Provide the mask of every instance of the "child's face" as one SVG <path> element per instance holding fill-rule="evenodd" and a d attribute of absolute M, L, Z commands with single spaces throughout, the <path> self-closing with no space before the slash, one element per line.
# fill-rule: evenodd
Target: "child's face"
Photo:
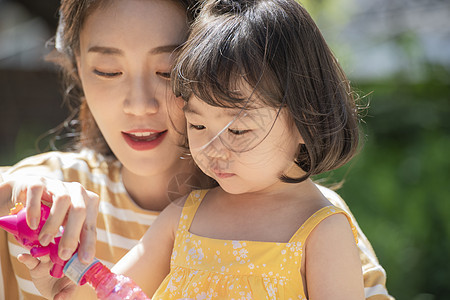
<path fill-rule="evenodd" d="M 283 174 L 288 175 L 294 172 L 298 175 L 294 162 L 295 155 L 302 140 L 298 130 L 289 124 L 286 110 L 281 110 L 277 118 L 278 109 L 265 106 L 258 108 L 246 110 L 224 108 L 211 106 L 193 96 L 185 106 L 184 110 L 187 121 L 187 129 L 190 149 L 194 159 L 203 172 L 217 181 L 225 191 L 234 194 L 240 194 L 250 192 L 270 191 L 283 183 L 278 178 Z"/>
<path fill-rule="evenodd" d="M 112 0 L 110 4 L 95 11 L 85 20 L 80 37 L 80 52 L 77 56 L 78 69 L 87 103 L 108 144 L 118 159 L 123 163 L 124 169 L 134 174 L 145 176 L 175 172 L 179 164 L 180 149 L 178 146 L 181 138 L 177 131 L 183 130 L 185 121 L 181 109 L 183 101 L 174 97 L 170 87 L 170 73 L 174 58 L 172 51 L 186 40 L 187 35 L 186 12 L 172 1 L 162 0 L 139 1 L 127 0 Z"/>

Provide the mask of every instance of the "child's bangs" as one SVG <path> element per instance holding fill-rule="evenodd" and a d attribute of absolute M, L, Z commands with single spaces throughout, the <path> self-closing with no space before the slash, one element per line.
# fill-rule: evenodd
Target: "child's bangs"
<path fill-rule="evenodd" d="M 278 106 L 279 99 L 273 99 L 273 83 L 270 76 L 272 72 L 265 70 L 264 57 L 263 51 L 255 51 L 254 46 L 251 46 L 252 38 L 245 28 L 245 24 L 241 24 L 238 19 L 230 19 L 217 25 L 214 21 L 202 25 L 197 32 L 193 32 L 194 37 L 185 46 L 179 57 L 173 73 L 173 85 L 175 94 L 183 97 L 187 102 L 191 96 L 196 96 L 209 105 L 228 108 L 249 108 L 254 106 L 256 99 L 263 101 L 265 105 Z"/>

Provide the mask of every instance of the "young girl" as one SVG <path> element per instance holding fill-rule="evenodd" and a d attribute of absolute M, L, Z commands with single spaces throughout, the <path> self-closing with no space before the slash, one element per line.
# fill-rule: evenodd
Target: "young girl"
<path fill-rule="evenodd" d="M 183 24 L 185 6 L 179 6 L 185 2 L 155 0 L 147 1 L 89 1 L 91 6 L 82 1 L 64 0 L 62 12 L 66 26 L 62 27 L 63 53 L 70 63 L 67 70 L 73 75 L 73 84 L 82 83 L 75 91 L 86 96 L 82 102 L 82 129 L 96 128 L 97 123 L 102 131 L 95 129 L 83 140 L 83 150 L 79 153 L 50 153 L 28 159 L 14 167 L 4 177 L 8 179 L 6 187 L 15 183 L 14 190 L 23 191 L 28 187 L 37 186 L 43 188 L 32 199 L 24 197 L 29 203 L 38 204 L 43 190 L 59 197 L 53 197 L 54 216 L 66 216 L 66 209 L 70 215 L 84 208 L 88 214 L 73 217 L 74 223 L 66 223 L 65 232 L 71 231 L 66 240 L 78 241 L 80 228 L 94 228 L 97 223 L 98 240 L 95 255 L 110 266 L 134 243 L 142 228 L 152 224 L 150 230 L 142 241 L 115 269 L 130 276 L 146 289 L 147 295 L 152 295 L 165 276 L 169 273 L 169 264 L 182 207 L 175 204 L 169 206 L 156 223 L 152 223 L 159 209 L 168 203 L 167 190 L 169 177 L 184 171 L 183 164 L 187 161 L 177 158 L 184 153 L 175 146 L 165 148 L 163 156 L 157 148 L 143 152 L 128 148 L 129 144 L 112 134 L 118 123 L 122 123 L 124 116 L 116 109 L 123 108 L 125 115 L 133 115 L 129 122 L 155 122 L 163 120 L 169 121 L 163 113 L 167 111 L 165 99 L 176 101 L 171 92 L 157 84 L 160 77 L 167 77 L 167 64 L 171 57 L 169 53 L 161 53 L 162 57 L 142 55 L 157 45 L 178 45 L 183 38 L 177 38 L 177 32 L 186 32 Z M 220 129 L 224 131 L 214 139 L 208 137 L 203 141 L 193 135 L 193 129 L 203 131 L 201 126 L 212 126 L 201 121 L 197 124 L 190 121 L 196 128 L 190 129 L 191 145 L 199 166 L 225 186 L 223 190 L 210 190 L 202 203 L 188 232 L 218 239 L 249 240 L 253 244 L 275 246 L 274 242 L 288 242 L 307 217 L 328 204 L 317 188 L 332 202 L 348 211 L 343 200 L 330 190 L 313 185 L 308 179 L 298 184 L 285 184 L 278 180 L 277 169 L 284 169 L 284 164 L 274 159 L 272 150 L 277 150 L 277 156 L 290 158 L 285 174 L 298 178 L 325 171 L 325 160 L 336 161 L 333 157 L 322 158 L 318 151 L 322 148 L 310 137 L 317 134 L 312 126 L 305 132 L 293 131 L 292 135 L 296 137 L 295 144 L 302 142 L 307 146 L 301 146 L 298 160 L 305 171 L 289 167 L 294 159 L 289 157 L 293 145 L 287 146 L 285 141 L 276 137 L 280 132 L 287 138 L 287 129 L 293 127 L 279 124 L 301 122 L 312 122 L 312 116 L 321 117 L 312 110 L 306 119 L 298 121 L 291 119 L 299 113 L 292 114 L 279 104 L 292 105 L 292 110 L 298 108 L 296 104 L 286 102 L 288 97 L 262 105 L 262 102 L 275 98 L 276 87 L 272 85 L 272 77 L 285 85 L 284 74 L 261 73 L 257 68 L 258 59 L 253 44 L 247 51 L 237 44 L 242 52 L 235 55 L 249 71 L 248 76 L 266 75 L 260 83 L 241 81 L 240 77 L 233 74 L 228 81 L 223 72 L 216 79 L 214 76 L 202 92 L 200 84 L 194 97 L 184 96 L 189 103 L 185 108 L 188 117 L 192 119 L 192 111 L 200 111 L 204 98 L 201 93 L 216 95 L 223 105 L 237 108 L 229 118 L 230 122 L 236 119 L 229 127 Z M 376 296 L 383 300 L 388 297 L 384 287 L 385 275 L 364 235 L 354 222 L 358 230 L 360 256 L 363 263 L 367 297 Z M 64 279 L 56 281 L 48 278 L 49 265 L 24 254 L 21 259 L 31 271 L 38 288 L 46 297 L 68 295 L 73 287 Z M 185 71 L 198 69 L 200 75 L 215 76 L 220 74 L 212 69 L 208 70 L 201 64 L 209 58 L 213 63 L 217 53 L 218 43 L 207 43 L 215 36 L 207 34 L 205 42 L 195 45 L 203 39 L 196 33 L 193 37 L 199 36 L 198 41 L 192 40 L 183 52 L 185 57 L 192 48 L 191 67 L 182 67 Z M 10 179 L 16 174 L 38 174 L 67 181 L 76 181 L 100 195 L 99 218 L 95 224 L 96 212 L 95 199 L 89 199 L 81 185 L 71 189 L 71 183 L 46 180 L 36 183 L 27 178 L 18 189 L 17 180 Z M 14 255 L 20 253 L 13 238 L 9 237 L 10 256 L 6 261 L 12 261 L 23 293 L 28 297 L 30 289 L 37 294 L 36 290 L 28 285 L 29 274 L 23 271 L 16 262 Z M 217 167 L 208 168 L 206 163 L 214 152 L 221 153 L 222 142 L 233 156 L 217 161 Z M 254 273 L 264 267 L 252 258 L 270 261 L 277 250 L 289 252 L 290 248 L 272 250 L 264 257 L 251 253 L 253 266 L 247 263 Z M 250 258 L 244 244 L 230 243 L 238 255 L 231 260 L 241 264 Z M 217 55 L 217 71 L 225 71 L 222 67 L 227 62 L 233 67 L 240 65 Z M 295 84 L 280 93 L 296 96 L 300 84 L 294 79 Z M 225 166 L 234 162 L 242 161 L 243 175 L 237 170 L 226 170 Z M 268 181 L 277 181 L 272 193 L 273 198 L 262 192 Z M 92 45 L 109 46 L 104 49 L 100 47 L 95 50 L 122 50 L 96 53 L 97 57 L 90 58 Z M 224 265 L 224 258 L 214 251 L 220 260 L 214 268 L 222 273 L 230 266 Z M 247 181 L 228 187 L 226 179 L 237 178 L 234 172 Z M 220 33 L 217 37 L 223 37 L 231 27 L 225 23 L 216 28 L 211 24 Z M 142 113 L 152 103 L 157 103 L 161 106 L 157 113 Z M 196 28 L 200 29 L 209 22 L 207 8 Z M 224 193 L 240 186 L 251 188 L 247 191 L 235 190 L 236 199 Z M 262 131 L 246 131 L 245 127 L 232 127 L 253 124 Z M 319 200 L 306 211 L 308 195 Z M 270 286 L 274 283 L 268 269 L 266 278 L 259 278 Z M 50 232 L 62 223 L 57 220 L 44 230 Z M 171 108 L 170 123 L 181 121 Z M 270 201 L 281 197 L 276 195 L 289 191 L 295 196 L 285 196 L 279 201 Z M 76 64 L 74 49 L 79 49 L 79 59 L 87 64 Z M 0 199 L 17 201 L 19 197 L 9 195 Z M 191 203 L 196 198 L 192 194 L 186 205 L 187 214 Z M 248 33 L 250 39 L 240 37 L 247 43 L 258 36 Z M 104 63 L 104 69 L 92 68 L 92 64 Z M 90 244 L 82 230 L 81 243 Z M 177 90 L 185 94 L 190 90 L 179 85 Z M 296 35 L 288 44 L 302 42 Z M 148 76 L 148 81 L 139 81 L 141 74 Z M 132 96 L 123 96 L 121 90 L 128 90 Z M 201 295 L 193 286 L 193 298 Z M 338 215 L 345 225 L 350 228 L 344 216 Z M 253 299 L 262 299 L 265 295 L 254 294 Z M 80 77 L 71 70 L 77 70 L 86 75 Z M 211 227 L 211 235 L 200 230 Z M 316 91 L 305 88 L 305 92 L 314 95 Z M 291 265 L 290 257 L 286 257 L 284 264 Z M 296 209 L 305 200 L 305 209 Z M 294 281 L 297 286 L 300 282 L 298 271 L 295 276 L 299 281 Z M 168 134 L 173 134 L 171 126 L 167 125 Z M 307 58 L 300 63 L 314 63 Z M 346 245 L 355 243 L 352 236 Z M 294 69 L 291 76 L 302 73 Z M 310 79 L 312 84 L 318 84 L 317 80 Z M 216 204 L 208 199 L 221 200 Z M 272 71 L 280 72 L 277 65 Z M 105 137 L 108 144 L 104 143 L 101 137 Z M 100 108 L 99 104 L 104 104 L 107 108 Z M 216 211 L 216 205 L 224 205 Z M 252 281 L 259 281 L 258 277 L 253 277 Z M 289 60 L 288 68 L 294 67 Z M 255 214 L 247 215 L 250 209 Z M 308 274 L 311 283 L 313 274 Z M 280 12 L 272 9 L 266 12 Z M 182 128 L 177 122 L 175 128 Z M 306 68 L 314 70 L 314 65 Z M 146 157 L 154 161 L 148 163 Z M 217 15 L 219 21 L 224 17 Z M 333 265 L 339 267 L 337 260 Z M 147 249 L 148 255 L 142 256 Z M 206 226 L 200 222 L 209 222 Z M 309 113 L 306 108 L 302 113 Z M 261 158 L 260 154 L 268 154 Z M 72 203 L 66 203 L 70 198 Z M 215 209 L 210 214 L 209 209 Z M 233 219 L 227 219 L 231 214 Z M 232 87 L 228 83 L 237 85 Z M 115 155 L 111 155 L 110 148 Z M 311 257 L 314 253 L 305 256 Z"/>
<path fill-rule="evenodd" d="M 163 212 L 138 245 L 115 266 L 115 271 L 129 275 L 155 299 L 364 299 L 363 274 L 355 240 L 356 234 L 349 215 L 331 203 L 309 176 L 337 168 L 350 160 L 357 150 L 359 134 L 356 106 L 346 78 L 315 24 L 303 7 L 293 0 L 208 0 L 205 4 L 173 72 L 175 93 L 184 98 L 189 145 L 193 158 L 200 168 L 219 183 L 220 187 L 192 192 L 179 206 L 171 205 Z M 154 285 L 161 273 L 169 273 L 154 294 Z"/>

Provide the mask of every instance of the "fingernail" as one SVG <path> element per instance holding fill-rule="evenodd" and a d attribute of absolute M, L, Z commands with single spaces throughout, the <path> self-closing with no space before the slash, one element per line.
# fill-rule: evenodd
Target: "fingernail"
<path fill-rule="evenodd" d="M 82 258 L 83 262 L 88 263 L 90 263 L 92 259 L 91 255 L 90 254 L 86 252 L 87 253 L 84 253 L 82 254 Z"/>
<path fill-rule="evenodd" d="M 52 238 L 49 234 L 45 234 L 41 237 L 40 242 L 42 246 L 46 246 L 51 242 Z"/>
<path fill-rule="evenodd" d="M 30 221 L 30 228 L 33 230 L 37 229 L 37 228 L 39 224 L 39 222 L 37 218 L 31 218 Z"/>
<path fill-rule="evenodd" d="M 68 249 L 63 249 L 60 254 L 61 255 L 59 255 L 62 260 L 67 260 L 71 257 L 72 253 L 73 252 Z"/>

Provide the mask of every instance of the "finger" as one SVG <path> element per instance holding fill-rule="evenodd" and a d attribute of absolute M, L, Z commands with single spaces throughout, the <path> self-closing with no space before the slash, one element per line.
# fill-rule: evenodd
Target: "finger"
<path fill-rule="evenodd" d="M 26 216 L 27 223 L 30 228 L 34 230 L 38 227 L 40 220 L 41 215 L 40 208 L 41 203 L 40 199 L 45 189 L 44 183 L 42 178 L 26 178 L 26 187 L 22 189 L 18 198 L 18 201 L 25 203 L 26 207 L 27 207 Z"/>
<path fill-rule="evenodd" d="M 42 246 L 46 246 L 50 243 L 59 231 L 60 226 L 64 224 L 63 223 L 71 205 L 71 198 L 70 193 L 63 182 L 55 181 L 51 183 L 51 189 L 53 196 L 53 202 L 48 219 L 47 220 L 41 230 L 39 236 L 39 240 Z"/>
<path fill-rule="evenodd" d="M 91 263 L 95 255 L 95 249 L 97 237 L 96 227 L 97 221 L 99 202 L 99 196 L 91 191 L 86 191 L 87 202 L 86 203 L 86 219 L 83 225 L 80 238 L 80 244 L 78 253 L 81 261 L 86 264 Z"/>
<path fill-rule="evenodd" d="M 54 294 L 53 299 L 56 300 L 72 299 L 73 293 L 74 293 L 77 286 L 70 280 L 66 277 L 63 277 L 55 284 L 53 294 Z"/>
<path fill-rule="evenodd" d="M 89 202 L 87 193 L 83 186 L 78 183 L 71 183 L 66 185 L 68 190 L 71 196 L 71 206 L 64 229 L 64 232 L 59 244 L 58 254 L 61 259 L 66 260 L 70 258 L 78 246 L 78 242 L 80 237 L 83 225 L 86 219 L 86 202 Z"/>
<path fill-rule="evenodd" d="M 33 270 L 34 269 L 40 264 L 40 260 L 36 258 L 35 258 L 29 254 L 19 254 L 17 257 L 18 261 L 24 264 L 29 270 Z"/>

